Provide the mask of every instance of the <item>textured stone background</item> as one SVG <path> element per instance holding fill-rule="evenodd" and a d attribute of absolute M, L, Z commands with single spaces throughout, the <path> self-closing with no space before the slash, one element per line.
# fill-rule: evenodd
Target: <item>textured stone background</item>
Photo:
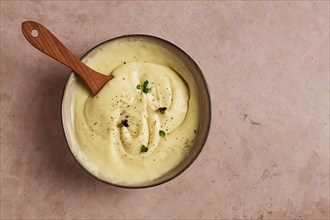
<path fill-rule="evenodd" d="M 1 219 L 53 219 L 74 218 L 85 219 L 108 218 L 152 219 L 159 218 L 193 218 L 197 219 L 216 218 L 246 218 L 259 219 L 274 218 L 328 219 L 329 215 L 329 2 L 325 1 L 179 2 L 138 2 L 134 1 L 116 2 L 94 1 L 1 1 Z M 189 169 L 176 179 L 158 187 L 141 190 L 128 190 L 112 187 L 97 181 L 85 173 L 70 155 L 61 126 L 60 108 L 62 91 L 69 69 L 37 51 L 24 39 L 20 29 L 21 21 L 34 20 L 46 25 L 79 57 L 93 46 L 107 39 L 121 35 L 135 33 L 149 34 L 164 38 L 176 44 L 193 57 L 203 70 L 211 91 L 213 116 L 209 139 L 201 155 Z"/>

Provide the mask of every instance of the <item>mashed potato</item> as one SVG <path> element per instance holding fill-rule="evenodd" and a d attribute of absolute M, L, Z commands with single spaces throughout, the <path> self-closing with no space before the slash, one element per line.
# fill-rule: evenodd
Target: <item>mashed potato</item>
<path fill-rule="evenodd" d="M 84 60 L 86 64 L 95 70 L 107 75 L 111 74 L 115 77 L 107 83 L 97 95 L 93 96 L 82 82 L 79 82 L 74 100 L 75 102 L 74 115 L 75 131 L 80 147 L 77 158 L 81 164 L 101 179 L 107 181 L 127 185 L 139 184 L 159 177 L 177 166 L 188 155 L 196 137 L 196 130 L 199 124 L 198 113 L 198 107 L 195 82 L 188 69 L 178 56 L 161 45 L 146 41 L 119 39 L 102 45 L 91 52 Z"/>

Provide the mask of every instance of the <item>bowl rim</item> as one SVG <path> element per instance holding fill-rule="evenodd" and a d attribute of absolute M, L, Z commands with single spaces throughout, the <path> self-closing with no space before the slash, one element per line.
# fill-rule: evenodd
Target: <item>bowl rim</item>
<path fill-rule="evenodd" d="M 174 179 L 180 175 L 190 167 L 198 157 L 203 149 L 205 145 L 209 135 L 210 131 L 212 114 L 212 110 L 210 91 L 205 77 L 201 69 L 192 57 L 189 55 L 182 49 L 176 45 L 162 38 L 156 36 L 145 34 L 128 34 L 126 35 L 122 35 L 112 38 L 106 40 L 99 43 L 84 53 L 79 59 L 81 60 L 85 58 L 89 53 L 98 47 L 104 44 L 117 40 L 127 38 L 148 38 L 157 40 L 162 42 L 168 44 L 176 49 L 189 59 L 198 71 L 202 79 L 202 83 L 203 83 L 206 89 L 207 97 L 208 101 L 207 102 L 209 106 L 209 111 L 206 113 L 209 115 L 209 119 L 207 123 L 207 127 L 206 134 L 203 141 L 201 142 L 201 146 L 196 153 L 194 157 L 192 157 L 190 162 L 186 165 L 174 175 L 169 178 L 165 179 L 162 181 L 147 185 L 130 186 L 126 185 L 122 185 L 114 183 L 109 182 L 98 177 L 85 168 L 81 163 L 77 160 L 72 151 L 64 128 L 63 111 L 63 101 L 64 97 L 67 87 L 67 85 L 71 76 L 75 72 L 72 70 L 70 71 L 66 79 L 62 94 L 61 101 L 61 118 L 62 130 L 64 134 L 67 145 L 71 154 L 74 159 L 85 172 L 90 176 L 108 185 L 126 189 L 142 189 L 154 187 L 165 183 L 170 181 Z"/>

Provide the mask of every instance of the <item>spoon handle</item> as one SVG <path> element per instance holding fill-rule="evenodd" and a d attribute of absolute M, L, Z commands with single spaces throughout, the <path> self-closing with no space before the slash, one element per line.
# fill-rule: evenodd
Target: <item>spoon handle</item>
<path fill-rule="evenodd" d="M 23 34 L 30 44 L 31 44 L 37 49 L 51 57 L 65 65 L 73 69 L 72 63 L 76 63 L 77 58 L 72 53 L 72 52 L 65 47 L 50 31 L 40 24 L 36 22 L 32 21 L 26 21 L 22 23 L 22 30 Z"/>
<path fill-rule="evenodd" d="M 86 65 L 82 62 L 53 35 L 49 30 L 40 24 L 36 22 L 32 21 L 24 21 L 21 27 L 23 34 L 29 43 L 39 50 L 44 53 L 65 65 L 74 70 L 87 84 L 95 95 L 101 88 L 111 77 L 103 75 L 93 70 Z"/>

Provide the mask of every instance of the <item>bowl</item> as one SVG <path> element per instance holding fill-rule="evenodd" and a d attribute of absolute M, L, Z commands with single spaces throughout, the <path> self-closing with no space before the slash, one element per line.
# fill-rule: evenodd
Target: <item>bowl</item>
<path fill-rule="evenodd" d="M 75 101 L 78 87 L 83 84 L 80 78 L 73 72 L 70 73 L 66 82 L 62 98 L 62 106 L 61 110 L 63 127 L 68 146 L 74 158 L 81 166 L 84 170 L 95 178 L 101 181 L 114 186 L 126 188 L 143 188 L 150 187 L 162 184 L 175 178 L 187 169 L 195 160 L 203 149 L 209 133 L 211 118 L 211 105 L 208 87 L 205 79 L 201 70 L 191 57 L 181 49 L 175 45 L 163 39 L 154 36 L 146 35 L 125 35 L 108 40 L 97 45 L 88 51 L 81 59 L 84 62 L 88 65 L 87 61 L 93 58 L 98 51 L 108 45 L 116 45 L 123 42 L 141 42 L 152 47 L 159 48 L 162 54 L 168 55 L 168 59 L 164 61 L 171 65 L 172 60 L 178 61 L 179 68 L 186 70 L 184 75 L 177 71 L 177 74 L 186 82 L 189 89 L 194 88 L 194 92 L 189 94 L 194 96 L 195 101 L 194 106 L 196 106 L 199 121 L 198 126 L 194 131 L 196 135 L 186 156 L 173 168 L 154 179 L 129 184 L 111 180 L 100 172 L 95 164 L 82 149 L 82 143 L 79 143 L 76 132 L 75 117 L 75 105 L 77 105 Z M 154 58 L 149 62 L 157 62 L 157 52 Z M 144 50 L 148 50 L 147 46 Z"/>

